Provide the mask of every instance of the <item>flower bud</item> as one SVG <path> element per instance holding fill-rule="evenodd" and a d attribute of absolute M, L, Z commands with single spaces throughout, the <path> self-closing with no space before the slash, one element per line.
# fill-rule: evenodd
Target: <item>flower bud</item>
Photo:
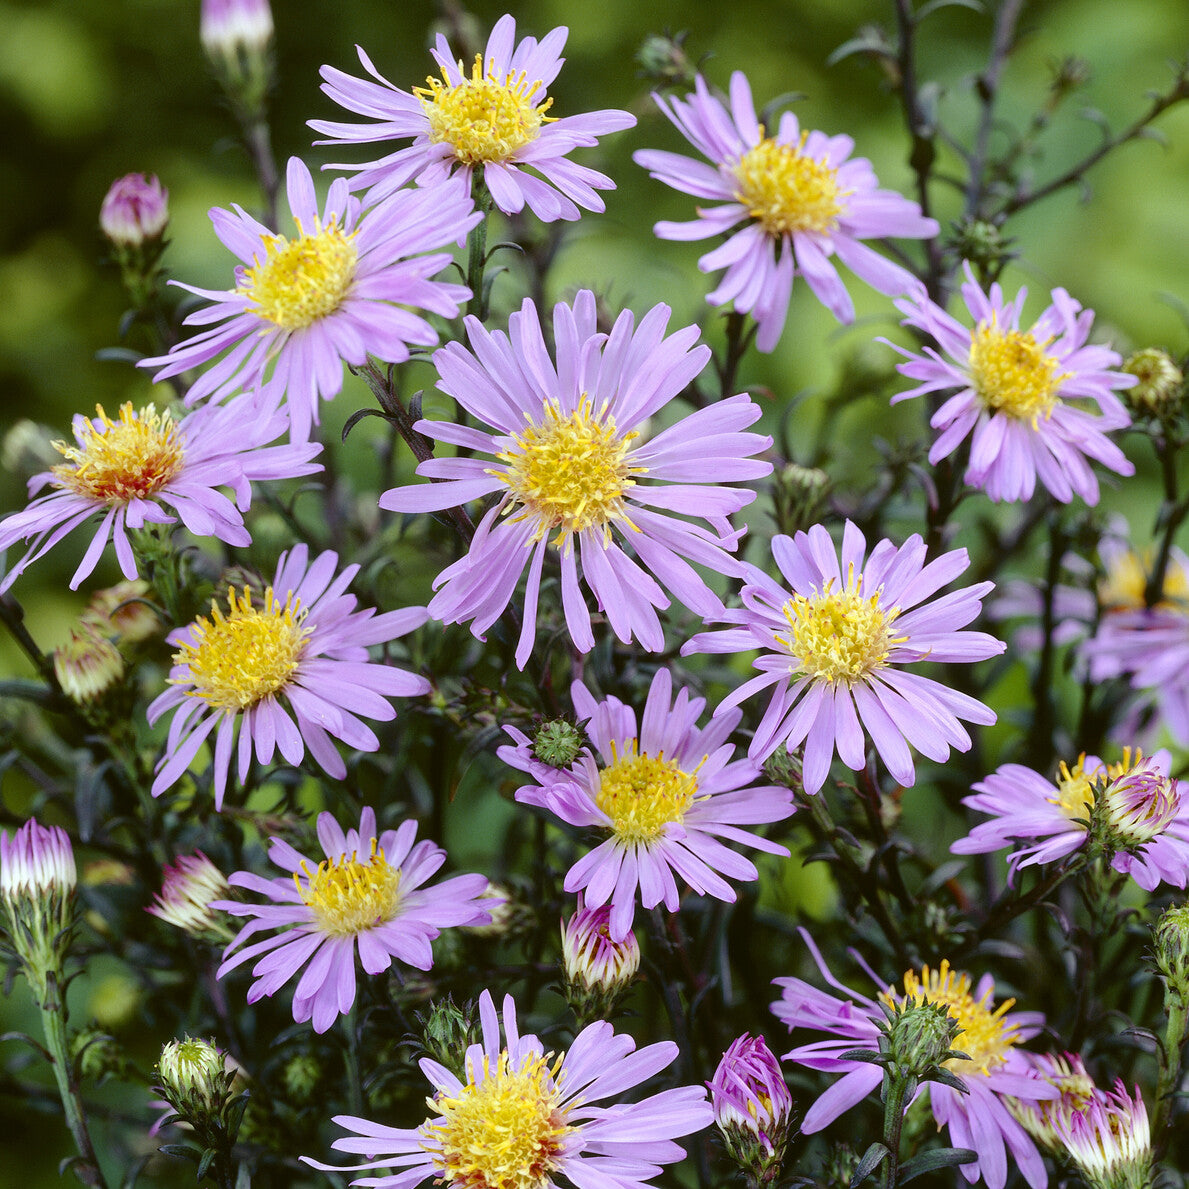
<path fill-rule="evenodd" d="M 1015 254 L 1011 251 L 1012 239 L 1004 236 L 1000 228 L 994 224 L 980 219 L 968 218 L 952 224 L 952 235 L 949 246 L 956 257 L 969 262 L 977 267 L 986 268 L 1009 258 Z"/>
<path fill-rule="evenodd" d="M 69 836 L 59 827 L 43 827 L 31 818 L 10 837 L 6 831 L 0 832 L 0 901 L 11 945 L 20 958 L 37 1003 L 46 1006 L 52 979 L 59 982 L 74 921 L 74 899 L 77 871 Z"/>
<path fill-rule="evenodd" d="M 53 444 L 59 435 L 50 427 L 29 419 L 20 419 L 14 423 L 4 436 L 0 451 L 0 465 L 11 475 L 26 479 L 61 463 L 62 456 Z"/>
<path fill-rule="evenodd" d="M 1132 354 L 1123 365 L 1122 371 L 1136 377 L 1138 382 L 1125 392 L 1126 400 L 1138 413 L 1162 416 L 1176 411 L 1184 398 L 1184 376 L 1180 367 L 1166 352 L 1156 348 L 1148 348 Z"/>
<path fill-rule="evenodd" d="M 1171 906 L 1162 913 L 1153 929 L 1155 963 L 1160 972 L 1168 981 L 1170 989 L 1176 991 L 1182 999 L 1189 1001 L 1189 904 Z"/>
<path fill-rule="evenodd" d="M 416 1012 L 416 1017 L 422 1025 L 421 1043 L 425 1054 L 448 1069 L 461 1079 L 467 1079 L 464 1065 L 467 1048 L 480 1040 L 480 1029 L 474 1017 L 474 1005 L 469 1002 L 460 1007 L 453 1002 L 452 996 L 448 995 L 445 999 L 439 999 L 432 1004 L 427 1016 Z"/>
<path fill-rule="evenodd" d="M 771 755 L 763 762 L 764 779 L 797 792 L 803 787 L 802 764 L 800 756 L 792 754 L 784 743 L 781 743 Z"/>
<path fill-rule="evenodd" d="M 890 1007 L 886 1032 L 888 1057 L 904 1073 L 920 1079 L 953 1056 L 951 1046 L 960 1029 L 958 1020 L 951 1015 L 946 1004 L 931 1001 L 910 999 Z"/>
<path fill-rule="evenodd" d="M 1054 1128 L 1066 1154 L 1090 1189 L 1145 1189 L 1152 1184 L 1152 1154 L 1149 1122 L 1143 1098 L 1137 1086 L 1133 1100 L 1121 1079 L 1117 1080 L 1111 1092 L 1098 1091 L 1084 1110 L 1059 1112 L 1054 1120 Z"/>
<path fill-rule="evenodd" d="M 609 934 L 610 906 L 586 908 L 580 905 L 578 911 L 561 928 L 564 968 L 567 981 L 573 986 L 586 990 L 619 991 L 629 985 L 639 969 L 641 952 L 634 934 L 630 929 L 621 943 L 613 941 Z"/>
<path fill-rule="evenodd" d="M 273 18 L 268 0 L 202 0 L 200 19 L 200 39 L 205 51 L 212 60 L 235 56 L 241 52 L 260 53 L 267 49 L 274 32 Z"/>
<path fill-rule="evenodd" d="M 696 72 L 685 53 L 684 44 L 687 33 L 683 31 L 673 36 L 656 34 L 649 34 L 634 55 L 642 76 L 664 86 L 683 86 L 692 85 Z"/>
<path fill-rule="evenodd" d="M 91 628 L 85 626 L 80 629 L 72 629 L 69 642 L 53 650 L 53 664 L 56 677 L 63 691 L 71 700 L 80 705 L 95 702 L 119 683 L 124 676 L 125 664 L 119 651 L 112 642 Z"/>
<path fill-rule="evenodd" d="M 182 1040 L 175 1039 L 164 1046 L 158 1064 L 158 1072 L 163 1095 L 178 1114 L 186 1121 L 197 1127 L 219 1114 L 229 1098 L 236 1071 L 228 1068 L 226 1056 L 211 1041 L 187 1037 Z"/>
<path fill-rule="evenodd" d="M 586 742 L 583 731 L 572 722 L 565 719 L 553 719 L 541 723 L 536 730 L 532 745 L 532 755 L 541 762 L 559 768 L 568 767 L 579 755 Z"/>
<path fill-rule="evenodd" d="M 108 1078 L 125 1076 L 130 1065 L 122 1047 L 112 1036 L 95 1024 L 74 1034 L 71 1040 L 71 1054 L 82 1077 L 100 1082 Z"/>
<path fill-rule="evenodd" d="M 729 1046 L 708 1085 L 716 1123 L 728 1153 L 760 1184 L 778 1177 L 790 1128 L 793 1102 L 779 1063 L 762 1038 L 744 1034 Z"/>
<path fill-rule="evenodd" d="M 135 248 L 161 239 L 169 221 L 168 194 L 155 176 L 132 172 L 113 182 L 102 203 L 100 213 L 100 226 L 105 236 L 117 247 Z"/>
<path fill-rule="evenodd" d="M 231 893 L 231 887 L 221 870 L 201 851 L 192 855 L 180 856 L 175 865 L 164 867 L 162 891 L 154 896 L 154 904 L 145 908 L 147 912 L 199 939 L 214 942 L 228 942 L 233 934 L 217 912 L 211 908 L 211 901 L 227 898 Z"/>
<path fill-rule="evenodd" d="M 774 515 L 781 532 L 788 534 L 806 530 L 819 521 L 822 506 L 831 486 L 828 474 L 819 468 L 807 468 L 794 463 L 788 463 L 775 474 L 773 488 Z"/>
<path fill-rule="evenodd" d="M 304 1105 L 311 1101 L 323 1075 L 322 1065 L 313 1053 L 299 1053 L 289 1059 L 282 1072 L 282 1081 L 287 1099 L 297 1105 Z"/>

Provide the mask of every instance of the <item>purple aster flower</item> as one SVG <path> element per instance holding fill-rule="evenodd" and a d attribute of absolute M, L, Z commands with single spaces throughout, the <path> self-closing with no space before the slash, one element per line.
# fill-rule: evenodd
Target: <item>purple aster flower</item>
<path fill-rule="evenodd" d="M 527 207 L 544 222 L 579 219 L 579 207 L 600 213 L 606 208 L 597 191 L 615 188 L 611 178 L 566 159 L 574 148 L 596 145 L 598 136 L 632 127 L 637 120 L 627 112 L 610 109 L 559 118 L 547 114 L 554 101 L 545 94 L 564 61 L 559 55 L 569 33 L 566 27 L 555 28 L 540 42 L 531 36 L 515 43 L 515 18 L 506 14 L 494 25 L 483 56 L 478 54 L 469 74 L 440 33 L 432 53 L 443 75 L 405 93 L 381 76 L 365 52 L 357 46 L 360 62 L 375 82 L 323 66 L 323 91 L 341 107 L 371 119 L 365 124 L 312 120 L 309 126 L 330 138 L 320 144 L 357 144 L 412 139 L 413 143 L 368 164 L 332 166 L 357 172 L 352 189 L 369 189 L 369 202 L 390 195 L 411 180 L 433 188 L 451 179 L 462 193 L 470 193 L 472 174 L 478 168 L 496 206 L 507 215 Z"/>
<path fill-rule="evenodd" d="M 1058 1115 L 1084 1110 L 1099 1092 L 1079 1055 L 1067 1052 L 1060 1055 L 1021 1053 L 1027 1063 L 1026 1074 L 1055 1088 L 1060 1096 L 1050 1099 L 1006 1099 L 1008 1107 L 1030 1135 L 1044 1148 L 1051 1151 L 1060 1151 L 1063 1145 L 1054 1128 L 1054 1122 Z"/>
<path fill-rule="evenodd" d="M 793 1100 L 779 1063 L 762 1037 L 752 1037 L 746 1033 L 729 1046 L 708 1085 L 717 1125 L 728 1137 L 732 1132 L 753 1134 L 771 1155 L 784 1145 L 791 1121 Z"/>
<path fill-rule="evenodd" d="M 839 999 L 797 978 L 776 979 L 782 998 L 771 1005 L 774 1013 L 791 1029 L 804 1028 L 829 1034 L 831 1038 L 797 1046 L 783 1058 L 814 1070 L 841 1075 L 807 1111 L 800 1127 L 804 1134 L 816 1133 L 876 1090 L 884 1079 L 881 1065 L 849 1059 L 842 1055 L 855 1048 L 876 1049 L 885 1018 L 880 1001 L 890 1007 L 926 1003 L 943 1005 L 959 1027 L 951 1048 L 967 1057 L 946 1059 L 941 1065 L 963 1081 L 967 1094 L 941 1082 L 928 1083 L 929 1104 L 939 1128 L 948 1126 L 950 1145 L 975 1150 L 978 1160 L 959 1166 L 967 1181 L 984 1180 L 989 1189 L 1004 1189 L 1008 1150 L 1028 1183 L 1034 1189 L 1047 1185 L 1047 1173 L 1036 1145 L 1006 1106 L 1007 1099 L 1033 1100 L 1055 1098 L 1060 1091 L 1031 1073 L 1026 1055 L 1015 1046 L 1040 1032 L 1045 1020 L 1039 1012 L 1010 1012 L 1014 999 L 994 1006 L 994 982 L 988 974 L 974 987 L 969 975 L 952 970 L 945 959 L 937 967 L 905 972 L 902 991 L 884 983 L 868 969 L 876 984 L 884 986 L 877 999 L 863 997 L 834 978 L 808 933 L 800 931 L 825 981 L 844 996 Z"/>
<path fill-rule="evenodd" d="M 786 856 L 787 848 L 739 827 L 782 821 L 794 812 L 788 788 L 752 785 L 760 770 L 754 763 L 733 760 L 734 746 L 727 741 L 742 716 L 738 710 L 715 718 L 704 729 L 696 726 L 706 704 L 683 687 L 673 699 L 669 670 L 661 668 L 653 678 L 640 726 L 633 710 L 613 696 L 597 702 L 580 680 L 572 684 L 572 697 L 578 720 L 589 720 L 586 730 L 602 763 L 587 748 L 568 769 L 553 768 L 533 758 L 529 738 L 512 726 L 505 728 L 517 746 L 502 746 L 497 753 L 507 764 L 529 773 L 538 783 L 517 789 L 516 800 L 548 809 L 573 826 L 598 828 L 610 836 L 571 868 L 563 884 L 567 893 L 582 889 L 587 906 L 612 905 L 609 926 L 612 940 L 624 940 L 632 924 L 637 896 L 647 909 L 663 901 L 670 912 L 679 908 L 676 874 L 698 893 L 733 902 L 737 894 L 726 878 L 749 881 L 759 878 L 753 863 L 723 844 L 723 840 Z"/>
<path fill-rule="evenodd" d="M 672 1140 L 708 1126 L 713 1116 L 702 1086 L 679 1086 L 628 1104 L 596 1105 L 645 1082 L 677 1059 L 677 1045 L 667 1040 L 636 1050 L 635 1041 L 601 1020 L 584 1027 L 564 1054 L 548 1053 L 538 1036 L 520 1033 L 513 999 L 504 997 L 503 1031 L 489 990 L 479 997 L 483 1041 L 467 1048 L 461 1078 L 428 1057 L 418 1063 L 435 1091 L 428 1104 L 435 1113 L 414 1129 L 395 1128 L 350 1116 L 337 1116 L 334 1121 L 353 1134 L 332 1144 L 336 1150 L 362 1155 L 367 1162 L 345 1170 L 303 1157 L 313 1167 L 336 1172 L 391 1168 L 391 1174 L 357 1179 L 351 1183 L 391 1189 L 412 1189 L 427 1179 L 459 1189 L 481 1186 L 514 1186 L 518 1189 L 554 1189 L 567 1183 L 582 1189 L 641 1189 L 667 1165 L 683 1158 L 686 1152 Z"/>
<path fill-rule="evenodd" d="M 1136 692 L 1141 708 L 1155 708 L 1155 717 L 1181 746 L 1189 745 L 1189 557 L 1176 548 L 1171 551 L 1160 598 L 1151 608 L 1144 603 L 1150 562 L 1131 551 L 1124 552 L 1112 567 L 1104 553 L 1108 579 L 1099 599 L 1104 611 L 1094 635 L 1079 646 L 1080 656 L 1087 662 L 1090 679 L 1098 683 L 1125 675 Z"/>
<path fill-rule="evenodd" d="M 268 857 L 288 875 L 269 879 L 245 871 L 232 874 L 228 882 L 266 897 L 265 905 L 218 900 L 212 907 L 249 920 L 227 948 L 218 976 L 254 959 L 248 1004 L 274 994 L 304 967 L 294 992 L 293 1011 L 296 1022 L 311 1020 L 316 1032 L 323 1033 L 354 1004 L 356 989 L 355 954 L 367 975 L 381 975 L 395 960 L 419 970 L 430 970 L 433 962 L 431 943 L 444 928 L 489 923 L 496 901 L 482 898 L 489 881 L 479 874 L 452 877 L 432 887 L 423 886 L 445 862 L 446 852 L 429 840 L 414 844 L 418 823 L 410 818 L 395 829 L 378 833 L 374 810 L 363 808 L 358 829 L 343 830 L 328 811 L 318 815 L 317 835 L 326 857 L 316 864 L 280 838 L 272 838 Z M 240 949 L 250 937 L 273 928 L 280 931 Z"/>
<path fill-rule="evenodd" d="M 32 477 L 27 487 L 31 497 L 47 485 L 55 489 L 0 522 L 0 552 L 19 540 L 33 538 L 33 545 L 0 583 L 0 594 L 30 565 L 76 528 L 100 514 L 103 518 L 69 584 L 73 590 L 93 572 L 109 540 L 114 543 L 116 558 L 127 580 L 139 576 L 127 530 L 180 522 L 195 536 L 212 536 L 237 547 L 251 543 L 241 512 L 250 506 L 250 481 L 304 476 L 323 469 L 310 461 L 322 448 L 315 444 L 267 446 L 286 431 L 288 420 L 282 411 L 264 412 L 247 396 L 225 406 L 199 409 L 175 423 L 167 409 L 160 412 L 151 404 L 136 412 L 127 401 L 114 422 L 99 405 L 94 420 L 77 414 L 72 423 L 76 444 L 54 443 L 67 462 Z M 226 486 L 234 490 L 235 502 L 217 489 Z"/>
<path fill-rule="evenodd" d="M 425 608 L 409 608 L 376 615 L 373 609 L 356 610 L 356 597 L 345 592 L 360 567 L 351 564 L 335 577 L 338 555 L 328 550 L 309 562 L 308 547 L 301 543 L 280 557 L 273 582 L 257 607 L 247 586 L 239 595 L 231 588 L 226 611 L 213 601 L 210 620 L 204 617 L 166 637 L 177 649 L 169 678 L 170 687 L 147 708 L 150 726 L 169 710 L 175 712 L 151 792 L 156 797 L 182 778 L 206 737 L 215 734 L 213 771 L 215 806 L 221 808 L 237 734 L 239 781 L 245 780 L 254 751 L 261 764 L 269 765 L 276 750 L 289 764 L 299 765 L 306 751 L 335 779 L 343 779 L 347 771 L 331 737 L 359 750 L 374 751 L 380 746 L 376 734 L 356 715 L 387 722 L 396 716 L 387 696 L 418 696 L 431 689 L 426 679 L 371 659 L 366 646 L 392 641 L 427 621 Z"/>
<path fill-rule="evenodd" d="M 1024 842 L 1008 856 L 1010 869 L 1057 861 L 1079 849 L 1090 835 L 1090 822 L 1099 804 L 1105 835 L 1117 850 L 1112 860 L 1113 869 L 1128 874 L 1147 892 L 1162 882 L 1184 889 L 1189 878 L 1189 783 L 1171 778 L 1171 755 L 1165 750 L 1145 758 L 1142 752 L 1124 748 L 1122 761 L 1108 765 L 1096 756 L 1081 756 L 1072 768 L 1062 762 L 1056 783 L 1021 765 L 1007 764 L 973 787 L 975 793 L 962 803 L 993 818 L 974 827 L 968 836 L 955 842 L 950 849 L 959 854 L 986 853 Z"/>
<path fill-rule="evenodd" d="M 391 489 L 380 497 L 380 508 L 407 513 L 437 511 L 497 492 L 499 497 L 483 516 L 467 555 L 437 576 L 430 614 L 446 623 L 467 622 L 479 639 L 503 613 L 526 566 L 529 572 L 516 663 L 523 669 L 534 644 L 541 575 L 550 542 L 557 547 L 563 609 L 574 646 L 585 653 L 595 645 L 588 607 L 579 587 L 578 566 L 617 637 L 660 652 L 665 642 L 656 609 L 670 606 L 661 586 L 702 617 L 722 611 L 722 602 L 688 563 L 692 561 L 729 576 L 741 573 L 741 565 L 729 555 L 742 535 L 726 519 L 754 499 L 754 491 L 725 485 L 770 474 L 771 464 L 751 457 L 772 444 L 768 436 L 741 432 L 761 415 L 748 395 L 736 395 L 690 415 L 641 442 L 644 425 L 703 370 L 711 354 L 692 325 L 665 337 L 670 309 L 658 304 L 636 326 L 631 311 L 622 312 L 609 335 L 598 333 L 594 293 L 581 290 L 572 307 L 560 302 L 554 309 L 555 364 L 547 351 L 535 307 L 529 299 L 509 320 L 509 333 L 489 332 L 474 318 L 466 319 L 471 351 L 454 342 L 433 354 L 441 387 L 494 433 L 447 422 L 419 421 L 417 430 L 442 442 L 494 457 L 434 458 L 417 466 L 417 474 L 446 481 Z M 705 518 L 713 532 L 669 514 Z M 618 540 L 631 544 L 635 561 Z"/>
<path fill-rule="evenodd" d="M 846 521 L 840 558 L 827 530 L 819 525 L 791 537 L 775 536 L 772 554 L 792 593 L 750 566 L 740 609 L 726 611 L 715 619 L 739 626 L 693 636 L 681 653 L 762 651 L 754 666 L 762 671 L 728 696 L 714 713 L 722 714 L 750 695 L 774 685 L 776 689 L 750 746 L 750 758 L 761 763 L 783 742 L 792 750 L 804 742 L 804 791 L 815 794 L 824 783 L 835 751 L 849 768 L 860 771 L 866 763 L 865 731 L 894 778 L 907 787 L 916 780 L 909 744 L 933 761 L 945 761 L 952 747 L 965 752 L 972 744 L 959 719 L 986 725 L 997 721 L 993 710 L 940 682 L 901 668 L 914 662 L 969 663 L 1003 653 L 1005 644 L 984 633 L 959 630 L 976 618 L 992 583 L 986 581 L 932 600 L 933 594 L 969 567 L 967 550 L 949 551 L 925 565 L 925 543 L 915 534 L 901 547 L 882 539 L 865 559 L 866 542 L 858 527 Z"/>
<path fill-rule="evenodd" d="M 896 304 L 907 316 L 903 324 L 923 330 L 936 341 L 941 351 L 926 346 L 919 355 L 889 344 L 909 359 L 897 369 L 921 385 L 891 398 L 893 402 L 958 388 L 929 422 L 940 434 L 928 454 L 931 464 L 951 455 L 968 436 L 972 440 L 965 480 L 997 502 L 1028 500 L 1038 480 L 1058 501 L 1069 502 L 1075 494 L 1091 506 L 1098 502 L 1100 485 L 1088 461 L 1093 459 L 1119 475 L 1134 475 L 1134 466 L 1106 434 L 1130 425 L 1130 416 L 1113 391 L 1136 384 L 1136 377 L 1111 370 L 1122 357 L 1106 346 L 1087 344 L 1094 316 L 1061 288 L 1051 291 L 1052 303 L 1028 331 L 1019 329 L 1026 289 L 1008 304 L 997 282 L 985 295 L 967 263 L 961 293 L 976 327 L 971 331 L 924 296 Z M 1071 401 L 1094 401 L 1098 415 Z"/>
<path fill-rule="evenodd" d="M 700 240 L 727 234 L 729 238 L 698 261 L 703 272 L 726 269 L 722 282 L 706 299 L 715 306 L 733 302 L 736 312 L 751 313 L 758 324 L 757 347 L 771 352 L 783 331 L 795 273 L 802 275 L 814 295 L 842 322 L 854 321 L 854 305 L 829 257 L 834 256 L 878 292 L 896 296 L 924 289 L 912 274 L 866 246 L 861 240 L 889 236 L 920 238 L 938 235 L 939 223 L 922 215 L 919 205 L 894 192 L 880 189 L 869 161 L 861 158 L 848 159 L 855 142 L 848 136 L 802 131 L 793 112 L 783 113 L 774 138 L 757 119 L 749 83 L 740 71 L 731 77 L 729 106 L 713 95 L 700 75 L 689 99 L 653 95 L 660 109 L 711 165 L 666 151 L 642 150 L 633 159 L 662 182 L 687 194 L 725 204 L 698 208 L 698 219 L 689 223 L 658 222 L 654 230 L 661 239 Z"/>
<path fill-rule="evenodd" d="M 218 238 L 241 260 L 234 290 L 218 291 L 181 286 L 214 303 L 188 316 L 187 325 L 219 324 L 177 345 L 165 356 L 142 360 L 140 366 L 157 368 L 157 382 L 223 357 L 195 381 L 186 394 L 187 404 L 208 397 L 216 400 L 243 388 L 258 388 L 268 401 L 287 397 L 294 441 L 305 441 L 319 420 L 319 399 L 332 399 L 341 389 L 344 363 L 362 367 L 370 353 L 392 363 L 409 359 L 408 344 L 433 345 L 439 340 L 435 329 L 409 306 L 453 319 L 470 292 L 466 287 L 431 279 L 453 260 L 449 251 L 420 256 L 458 240 L 482 218 L 466 193 L 410 190 L 364 212 L 341 178 L 333 184 L 320 215 L 310 171 L 299 158 L 290 158 L 287 175 L 288 199 L 298 234 L 291 239 L 273 232 L 236 206 L 234 214 L 216 207 L 209 212 Z"/>

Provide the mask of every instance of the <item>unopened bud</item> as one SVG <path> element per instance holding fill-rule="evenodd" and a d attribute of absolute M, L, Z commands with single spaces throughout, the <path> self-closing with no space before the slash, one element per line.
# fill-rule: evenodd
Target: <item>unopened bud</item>
<path fill-rule="evenodd" d="M 9 475 L 28 478 L 60 463 L 62 456 L 53 445 L 58 436 L 52 428 L 29 419 L 20 419 L 14 423 L 4 436 L 0 452 L 0 463 Z"/>
<path fill-rule="evenodd" d="M 93 1025 L 76 1033 L 71 1039 L 71 1054 L 82 1077 L 99 1082 L 114 1076 L 122 1076 L 128 1069 L 128 1060 L 122 1047 L 113 1037 L 98 1026 Z"/>
<path fill-rule="evenodd" d="M 993 266 L 1010 257 L 1013 240 L 1005 236 L 997 225 L 982 219 L 968 218 L 953 224 L 949 247 L 956 257 L 982 268 Z"/>
<path fill-rule="evenodd" d="M 1161 416 L 1173 412 L 1182 404 L 1184 396 L 1184 376 L 1180 367 L 1164 350 L 1149 348 L 1137 352 L 1130 356 L 1123 365 L 1122 371 L 1137 378 L 1137 383 L 1125 392 L 1126 399 L 1137 412 Z"/>
<path fill-rule="evenodd" d="M 790 752 L 786 745 L 782 743 L 763 763 L 763 772 L 766 780 L 795 791 L 803 788 L 802 765 L 801 758 Z"/>
<path fill-rule="evenodd" d="M 819 522 L 821 509 L 830 490 L 830 480 L 826 472 L 818 468 L 805 467 L 790 462 L 776 474 L 773 486 L 774 516 L 781 532 L 788 534 L 806 530 Z"/>
<path fill-rule="evenodd" d="M 164 867 L 161 893 L 154 895 L 154 903 L 146 908 L 147 912 L 199 939 L 215 942 L 225 942 L 231 940 L 231 931 L 211 905 L 212 901 L 224 899 L 231 895 L 231 888 L 222 871 L 201 851 L 192 855 L 180 856 L 175 864 Z"/>
<path fill-rule="evenodd" d="M 444 999 L 439 999 L 432 1004 L 427 1015 L 417 1012 L 416 1017 L 422 1024 L 422 1047 L 427 1056 L 438 1062 L 464 1081 L 468 1078 L 464 1067 L 466 1050 L 480 1039 L 479 1027 L 474 1017 L 474 1005 L 469 1002 L 459 1007 L 449 995 Z"/>
<path fill-rule="evenodd" d="M 921 1079 L 952 1056 L 951 1045 L 959 1031 L 958 1021 L 950 1014 L 945 1004 L 933 1002 L 927 999 L 919 1001 L 911 999 L 891 1007 L 887 1027 L 887 1049 L 890 1060 L 904 1072 Z"/>
<path fill-rule="evenodd" d="M 567 768 L 579 755 L 586 742 L 583 731 L 571 721 L 564 719 L 553 719 L 541 723 L 536 730 L 532 745 L 533 756 L 541 762 L 557 768 Z"/>
<path fill-rule="evenodd" d="M 311 1101 L 315 1091 L 323 1076 L 323 1069 L 317 1057 L 311 1053 L 300 1053 L 291 1058 L 284 1067 L 282 1077 L 287 1099 L 298 1105 L 303 1105 Z"/>
<path fill-rule="evenodd" d="M 162 629 L 159 611 L 147 600 L 152 587 L 143 578 L 123 581 L 94 593 L 80 619 L 82 624 L 124 646 L 132 645 L 154 636 Z"/>
<path fill-rule="evenodd" d="M 758 1183 L 767 1183 L 778 1176 L 790 1128 L 793 1102 L 779 1063 L 762 1038 L 744 1034 L 728 1048 L 708 1085 L 716 1123 L 728 1153 Z"/>
<path fill-rule="evenodd" d="M 228 1068 L 226 1056 L 211 1041 L 187 1037 L 171 1041 L 164 1046 L 158 1064 L 161 1089 L 166 1099 L 182 1118 L 193 1125 L 200 1126 L 221 1112 L 230 1095 L 235 1072 Z"/>
<path fill-rule="evenodd" d="M 1142 1096 L 1137 1086 L 1133 1099 L 1120 1079 L 1111 1092 L 1097 1091 L 1084 1110 L 1059 1113 L 1054 1121 L 1054 1127 L 1066 1154 L 1076 1167 L 1089 1189 L 1148 1189 L 1152 1183 L 1152 1155 L 1149 1119 Z"/>
<path fill-rule="evenodd" d="M 200 39 L 207 54 L 215 63 L 227 58 L 235 59 L 241 53 L 260 54 L 268 48 L 274 32 L 274 23 L 268 0 L 202 0 L 200 20 Z"/>
<path fill-rule="evenodd" d="M 160 240 L 169 222 L 168 193 L 155 176 L 133 173 L 117 179 L 110 187 L 102 203 L 100 213 L 100 226 L 105 236 L 117 247 L 137 248 L 149 242 Z"/>
<path fill-rule="evenodd" d="M 684 42 L 688 34 L 684 31 L 674 35 L 649 34 L 634 55 L 642 77 L 667 86 L 692 85 L 696 72 L 684 51 Z"/>
<path fill-rule="evenodd" d="M 586 909 L 580 900 L 578 910 L 561 928 L 566 996 L 580 1023 L 610 1015 L 623 992 L 629 987 L 639 968 L 641 957 L 639 944 L 631 929 L 619 943 L 611 939 L 609 925 L 611 911 L 609 905 Z"/>
<path fill-rule="evenodd" d="M 0 832 L 0 903 L 10 943 L 20 958 L 37 1002 L 46 1006 L 52 977 L 56 986 L 60 979 L 74 922 L 74 900 L 77 871 L 69 836 L 59 827 L 43 827 L 32 818 L 14 833 Z"/>

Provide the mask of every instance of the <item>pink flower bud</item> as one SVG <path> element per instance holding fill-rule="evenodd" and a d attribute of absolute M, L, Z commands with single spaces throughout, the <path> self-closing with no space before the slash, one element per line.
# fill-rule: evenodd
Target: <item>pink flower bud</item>
<path fill-rule="evenodd" d="M 168 194 L 155 176 L 133 173 L 118 179 L 113 183 L 103 201 L 100 213 L 100 226 L 107 238 L 119 246 L 137 247 L 147 241 L 158 239 L 164 232 L 169 219 Z"/>

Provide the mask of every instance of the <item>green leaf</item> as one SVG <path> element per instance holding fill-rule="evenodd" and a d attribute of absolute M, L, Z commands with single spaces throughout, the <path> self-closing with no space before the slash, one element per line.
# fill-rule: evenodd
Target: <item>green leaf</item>
<path fill-rule="evenodd" d="M 977 1159 L 977 1153 L 970 1149 L 945 1147 L 930 1150 L 922 1153 L 901 1164 L 898 1184 L 903 1184 L 918 1176 L 944 1168 L 970 1163 Z"/>
<path fill-rule="evenodd" d="M 879 1165 L 890 1153 L 888 1148 L 880 1142 L 873 1142 L 862 1158 L 850 1181 L 850 1189 L 854 1189 L 873 1172 L 877 1169 Z"/>

